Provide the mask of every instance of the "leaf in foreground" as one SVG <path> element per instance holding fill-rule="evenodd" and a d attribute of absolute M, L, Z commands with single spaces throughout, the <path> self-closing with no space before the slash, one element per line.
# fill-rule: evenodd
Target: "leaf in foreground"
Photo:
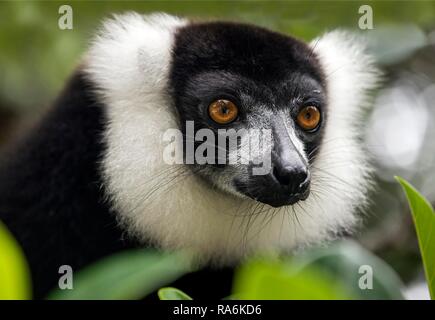
<path fill-rule="evenodd" d="M 430 294 L 432 299 L 435 299 L 435 213 L 430 203 L 410 184 L 402 178 L 396 177 L 397 180 L 401 185 L 405 192 L 411 211 L 417 235 L 419 245 L 424 267 L 426 278 L 429 288 Z"/>
<path fill-rule="evenodd" d="M 395 271 L 384 261 L 368 251 L 355 241 L 350 240 L 346 240 L 337 243 L 327 248 L 314 249 L 296 258 L 296 262 L 302 265 L 315 266 L 327 272 L 333 277 L 340 280 L 346 288 L 356 299 L 373 300 L 381 299 L 384 300 L 400 300 L 404 298 L 401 292 L 405 286 Z M 360 283 L 369 272 L 371 287 L 361 286 Z"/>
<path fill-rule="evenodd" d="M 31 299 L 31 283 L 29 271 L 27 263 L 23 253 L 22 253 L 21 249 L 13 237 L 3 224 L 0 221 L 0 300 L 7 300 L 12 299 L 16 300 Z"/>
<path fill-rule="evenodd" d="M 253 261 L 243 266 L 236 274 L 234 289 L 234 296 L 238 299 L 247 299 L 300 300 L 305 299 L 316 300 L 320 299 L 325 300 L 347 299 L 350 298 L 346 291 L 339 283 L 317 268 L 313 267 L 301 269 L 296 267 L 292 263 L 269 260 L 265 261 Z"/>
<path fill-rule="evenodd" d="M 178 289 L 170 287 L 165 287 L 167 288 L 162 288 L 158 291 L 158 295 L 160 300 L 192 300 L 192 298 L 185 293 Z"/>
<path fill-rule="evenodd" d="M 184 274 L 191 271 L 189 256 L 183 253 L 165 254 L 143 249 L 138 250 L 128 251 L 114 255 L 102 260 L 78 273 L 74 280 L 74 288 L 71 290 L 55 290 L 49 297 L 49 299 L 96 299 L 100 300 L 119 299 L 141 299 L 161 287 L 175 280 Z"/>
<path fill-rule="evenodd" d="M 403 285 L 400 279 L 391 267 L 355 242 L 347 240 L 335 244 L 327 248 L 312 249 L 289 259 L 258 261 L 251 262 L 244 266 L 237 272 L 234 290 L 234 297 L 242 299 L 290 299 L 294 300 L 313 299 L 335 300 L 340 299 L 403 299 L 401 292 Z M 372 270 L 372 288 L 360 288 L 361 266 L 368 267 Z"/>

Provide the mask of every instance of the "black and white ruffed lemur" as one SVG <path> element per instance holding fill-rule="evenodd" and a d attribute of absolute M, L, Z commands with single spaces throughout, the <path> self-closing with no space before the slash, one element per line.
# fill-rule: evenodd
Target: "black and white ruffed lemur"
<path fill-rule="evenodd" d="M 370 183 L 370 168 L 361 140 L 361 122 L 369 91 L 377 85 L 378 73 L 359 39 L 342 30 L 329 32 L 307 44 L 292 37 L 251 25 L 226 22 L 194 22 L 164 14 L 143 15 L 128 13 L 108 19 L 93 40 L 80 65 L 53 106 L 36 126 L 17 144 L 3 152 L 0 165 L 0 219 L 9 228 L 24 250 L 31 268 L 35 298 L 43 298 L 57 283 L 59 265 L 70 265 L 75 271 L 103 257 L 128 248 L 145 246 L 167 250 L 190 248 L 205 265 L 215 266 L 181 279 L 175 284 L 194 296 L 222 298 L 227 294 L 231 284 L 231 267 L 248 254 L 264 251 L 286 251 L 333 238 L 350 230 L 359 220 L 357 212 L 363 208 Z M 163 159 L 165 144 L 162 138 L 167 129 L 177 128 L 185 133 L 187 121 L 194 121 L 194 130 L 209 129 L 216 133 L 221 128 L 268 128 L 272 131 L 270 173 L 254 176 L 251 164 L 191 164 L 169 165 Z"/>

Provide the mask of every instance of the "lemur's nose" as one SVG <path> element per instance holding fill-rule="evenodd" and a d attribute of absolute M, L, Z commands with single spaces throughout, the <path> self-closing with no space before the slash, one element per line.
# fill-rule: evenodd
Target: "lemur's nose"
<path fill-rule="evenodd" d="M 295 167 L 289 166 L 285 167 L 281 166 L 281 163 L 276 163 L 275 161 L 275 165 L 273 169 L 273 174 L 276 179 L 281 185 L 286 186 L 294 186 L 293 190 L 297 188 L 302 187 L 308 182 L 309 178 L 309 173 L 305 167 Z"/>
<path fill-rule="evenodd" d="M 305 166 L 286 166 L 280 161 L 275 161 L 272 173 L 274 177 L 281 186 L 289 189 L 290 193 L 294 195 L 298 194 L 303 195 L 307 190 L 310 184 L 310 174 Z"/>

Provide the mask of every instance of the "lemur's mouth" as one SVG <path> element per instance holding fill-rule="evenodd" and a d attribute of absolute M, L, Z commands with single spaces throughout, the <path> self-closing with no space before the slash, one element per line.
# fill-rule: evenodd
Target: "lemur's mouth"
<path fill-rule="evenodd" d="M 289 182 L 285 184 L 281 181 L 277 180 L 273 174 L 269 174 L 264 176 L 251 177 L 249 181 L 245 182 L 235 179 L 234 182 L 235 188 L 241 193 L 259 202 L 267 204 L 273 207 L 279 207 L 292 205 L 297 203 L 297 202 L 306 200 L 310 193 L 310 174 L 308 173 L 302 182 L 293 183 Z M 299 180 L 295 179 L 292 179 L 293 182 Z"/>
<path fill-rule="evenodd" d="M 309 195 L 309 190 L 307 190 L 307 191 L 301 194 L 300 193 L 289 196 L 291 197 L 286 197 L 278 196 L 270 198 L 258 198 L 257 201 L 264 203 L 276 208 L 279 207 L 293 205 L 300 201 L 303 201 L 307 199 Z"/>

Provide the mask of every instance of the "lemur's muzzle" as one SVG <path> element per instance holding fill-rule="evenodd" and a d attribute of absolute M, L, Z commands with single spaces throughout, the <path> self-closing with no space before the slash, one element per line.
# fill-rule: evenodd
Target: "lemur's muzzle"
<path fill-rule="evenodd" d="M 310 182 L 311 178 L 307 162 L 292 140 L 283 120 L 278 116 L 272 123 L 274 142 L 271 158 L 271 169 L 268 174 L 256 176 L 252 175 L 246 189 L 244 190 L 247 195 L 259 201 L 270 205 L 276 207 L 293 204 L 308 197 L 310 188 Z"/>
<path fill-rule="evenodd" d="M 277 118 L 272 125 L 274 135 L 274 147 L 272 153 L 272 168 L 269 174 L 270 178 L 270 188 L 271 192 L 265 192 L 270 194 L 268 203 L 273 206 L 279 206 L 292 204 L 300 200 L 304 200 L 308 197 L 310 184 L 310 173 L 308 169 L 308 164 L 292 140 L 282 119 Z"/>

